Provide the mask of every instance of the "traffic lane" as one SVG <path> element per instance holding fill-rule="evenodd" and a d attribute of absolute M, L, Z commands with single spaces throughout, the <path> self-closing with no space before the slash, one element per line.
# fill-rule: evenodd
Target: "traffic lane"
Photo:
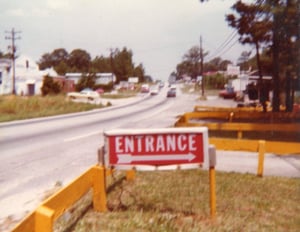
<path fill-rule="evenodd" d="M 68 149 L 75 144 L 65 146 L 64 148 L 63 144 L 74 141 L 80 142 L 80 140 L 93 136 L 101 136 L 104 130 L 119 127 L 117 126 L 127 125 L 127 121 L 135 121 L 146 117 L 142 115 L 150 115 L 146 112 L 151 112 L 158 105 L 151 105 L 151 107 L 147 106 L 149 108 L 131 112 L 128 108 L 121 109 L 125 116 L 120 117 L 120 115 L 112 117 L 110 115 L 106 114 L 108 118 L 104 120 L 88 120 L 89 122 L 79 126 L 54 130 L 49 133 L 44 132 L 35 136 L 29 136 L 22 139 L 18 138 L 2 144 L 2 153 L 0 157 L 0 170 L 4 171 L 5 170 L 13 170 L 19 166 L 23 166 L 31 163 L 35 160 L 39 161 L 46 156 L 44 151 L 53 150 L 52 158 L 59 156 L 59 152 L 55 150 L 60 147 L 64 149 Z M 98 151 L 96 147 L 94 151 Z"/>
<path fill-rule="evenodd" d="M 246 173 L 257 174 L 258 160 L 258 153 L 253 152 L 237 151 L 229 151 L 217 150 L 217 159 L 216 170 L 221 171 L 229 172 Z M 264 160 L 263 175 L 266 176 L 297 177 L 298 179 L 300 176 L 300 155 L 277 155 L 270 153 L 265 153 Z"/>
<path fill-rule="evenodd" d="M 26 151 L 32 149 L 40 150 L 45 147 L 55 148 L 55 144 L 63 140 L 64 141 L 72 140 L 97 135 L 107 128 L 108 129 L 119 126 L 123 124 L 126 125 L 128 121 L 132 122 L 136 121 L 148 115 L 152 111 L 163 106 L 166 101 L 163 99 L 158 99 L 155 101 L 146 101 L 139 104 L 133 105 L 119 109 L 116 111 L 108 111 L 104 114 L 101 112 L 78 119 L 78 117 L 68 118 L 68 120 L 61 118 L 62 122 L 51 121 L 51 123 L 39 123 L 39 125 L 34 124 L 34 126 L 30 125 L 18 125 L 16 128 L 10 127 L 11 133 L 20 129 L 21 128 L 28 131 L 35 127 L 34 133 L 31 131 L 28 136 L 22 135 L 24 136 L 17 135 L 11 139 L 1 140 L 2 153 L 0 157 L 0 161 L 8 160 L 14 157 L 20 159 L 20 156 L 25 157 Z M 46 129 L 52 127 L 50 131 Z M 51 140 L 47 138 L 51 136 Z M 139 116 L 144 114 L 145 116 Z"/>
<path fill-rule="evenodd" d="M 150 107 L 154 107 L 159 104 L 162 104 L 164 100 L 163 98 L 148 98 L 146 97 L 142 100 L 139 99 L 135 102 L 131 102 L 122 106 L 111 107 L 84 112 L 77 113 L 43 118 L 38 119 L 26 120 L 16 121 L 18 122 L 2 123 L 0 125 L 0 145 L 19 138 L 38 136 L 44 133 L 50 133 L 58 130 L 72 128 L 89 124 L 95 123 L 120 117 L 120 115 L 125 115 L 128 111 L 130 115 L 133 112 L 139 112 L 145 110 Z"/>
<path fill-rule="evenodd" d="M 14 193 L 16 202 L 20 201 L 19 197 L 25 196 L 28 192 L 32 191 L 32 199 L 26 199 L 27 204 L 23 202 L 21 211 L 24 211 L 24 207 L 30 209 L 36 201 L 35 196 L 41 196 L 44 191 L 52 187 L 57 182 L 61 182 L 66 183 L 80 174 L 89 167 L 97 162 L 97 151 L 103 144 L 103 130 L 114 128 L 127 124 L 130 120 L 134 121 L 147 116 L 155 107 L 151 104 L 152 109 L 140 111 L 139 113 L 134 112 L 130 115 L 127 109 L 123 109 L 127 112 L 127 117 L 117 117 L 112 120 L 108 120 L 104 123 L 93 123 L 85 125 L 81 128 L 74 128 L 62 131 L 61 130 L 51 133 L 46 133 L 41 136 L 36 136 L 22 140 L 16 140 L 14 146 L 7 146 L 11 148 L 7 152 L 8 156 L 1 156 L 0 171 L 2 180 L 0 183 L 1 194 L 0 195 L 0 202 L 4 204 L 11 199 Z M 160 104 L 156 107 L 160 107 L 164 104 Z"/>

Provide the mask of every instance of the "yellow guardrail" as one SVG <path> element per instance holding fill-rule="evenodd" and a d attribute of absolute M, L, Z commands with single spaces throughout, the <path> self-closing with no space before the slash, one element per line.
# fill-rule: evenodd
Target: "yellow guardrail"
<path fill-rule="evenodd" d="M 105 178 L 105 168 L 97 165 L 92 167 L 68 185 L 46 200 L 34 211 L 30 214 L 13 229 L 12 232 L 49 232 L 53 231 L 53 222 L 57 219 L 71 206 L 83 196 L 91 189 L 93 189 L 93 206 L 96 211 L 103 212 L 107 210 L 106 201 Z"/>
<path fill-rule="evenodd" d="M 300 117 L 300 113 L 271 113 L 271 114 L 239 108 L 201 107 L 197 106 L 193 109 L 196 111 L 186 113 L 179 118 L 175 123 L 175 127 L 196 127 L 205 126 L 211 131 L 237 131 L 237 139 L 221 138 L 209 137 L 209 143 L 215 145 L 216 149 L 222 150 L 245 151 L 258 152 L 258 161 L 257 176 L 263 176 L 264 154 L 267 153 L 274 153 L 279 155 L 294 154 L 300 155 L 300 123 L 258 123 L 232 122 L 233 120 L 242 121 L 247 119 L 265 121 L 269 122 L 290 119 L 297 121 L 299 121 Z M 297 142 L 270 141 L 262 140 L 242 139 L 243 135 L 245 131 L 250 132 L 272 132 L 289 133 L 298 136 L 293 139 Z M 220 122 L 211 122 L 215 120 L 222 121 Z"/>
<path fill-rule="evenodd" d="M 238 107 L 223 107 L 205 106 L 194 106 L 194 110 L 195 112 L 204 111 L 213 111 L 240 112 L 253 112 L 264 113 L 265 115 L 265 112 L 263 112 L 263 107 L 261 106 L 256 106 Z M 285 116 L 283 117 L 290 116 L 295 117 L 295 116 L 299 118 L 299 112 L 298 110 L 291 112 L 285 112 L 285 108 L 281 106 L 280 111 L 281 112 L 272 112 L 272 109 L 270 108 L 267 109 L 267 112 L 269 113 Z"/>
<path fill-rule="evenodd" d="M 260 141 L 264 141 L 265 145 L 265 152 L 268 153 L 274 153 L 280 155 L 296 154 L 300 154 L 300 142 L 285 142 L 275 141 L 255 140 L 237 139 L 215 138 L 209 138 L 209 143 L 215 145 L 216 149 L 219 150 L 223 150 L 244 151 L 257 152 L 259 147 L 259 143 Z"/>
<path fill-rule="evenodd" d="M 182 115 L 183 116 L 179 119 L 183 122 L 186 122 L 193 119 L 196 120 L 209 118 L 210 119 L 215 119 L 232 121 L 234 120 L 238 121 L 247 120 L 247 121 L 252 120 L 265 120 L 269 122 L 280 122 L 286 120 L 292 120 L 296 121 L 296 119 L 299 123 L 300 117 L 300 113 L 294 112 L 285 112 L 287 113 L 279 112 L 274 113 L 272 112 L 266 112 L 268 113 L 253 111 L 243 111 L 239 110 L 239 108 L 217 108 L 213 109 L 212 107 L 207 108 L 206 106 L 206 110 L 189 112 Z M 216 110 L 220 109 L 220 111 Z"/>
<path fill-rule="evenodd" d="M 291 132 L 296 134 L 300 132 L 300 123 L 263 123 L 265 120 L 269 122 L 275 120 L 277 121 L 281 119 L 284 120 L 288 117 L 293 117 L 289 114 L 284 116 L 281 114 L 274 114 L 273 116 L 270 114 L 266 114 L 262 112 L 247 112 L 219 111 L 221 112 L 213 111 L 203 111 L 199 112 L 192 112 L 186 113 L 179 118 L 175 123 L 175 127 L 189 127 L 206 126 L 209 130 L 232 131 L 237 131 L 237 137 L 241 139 L 243 135 L 242 133 L 246 131 L 265 131 L 282 132 L 286 133 Z M 262 121 L 261 123 L 231 122 L 234 120 L 242 121 L 244 119 L 249 119 L 254 120 L 256 119 Z M 222 122 L 212 122 L 214 120 L 218 120 Z M 300 117 L 300 114 L 292 118 Z M 300 135 L 299 140 L 300 142 Z"/>

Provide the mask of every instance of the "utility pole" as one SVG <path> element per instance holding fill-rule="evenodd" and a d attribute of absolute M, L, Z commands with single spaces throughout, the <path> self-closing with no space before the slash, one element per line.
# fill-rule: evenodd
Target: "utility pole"
<path fill-rule="evenodd" d="M 15 36 L 19 33 L 21 33 L 21 31 L 15 31 L 13 27 L 11 31 L 6 31 L 4 32 L 10 34 L 9 36 L 5 36 L 5 39 L 10 40 L 11 40 L 11 46 L 9 46 L 11 50 L 12 54 L 11 56 L 13 69 L 12 82 L 12 94 L 14 95 L 16 94 L 15 85 L 15 60 L 16 58 L 15 53 L 16 51 L 15 40 L 20 39 L 21 39 L 21 36 L 17 37 Z"/>
<path fill-rule="evenodd" d="M 200 75 L 202 79 L 201 80 L 202 98 L 203 96 L 204 98 L 204 83 L 203 68 L 203 54 L 202 41 L 202 37 L 200 34 Z"/>

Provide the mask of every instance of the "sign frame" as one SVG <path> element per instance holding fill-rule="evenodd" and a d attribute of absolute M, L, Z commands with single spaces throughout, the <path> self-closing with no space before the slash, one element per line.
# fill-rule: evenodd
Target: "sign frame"
<path fill-rule="evenodd" d="M 209 166 L 209 150 L 208 129 L 205 127 L 173 127 L 171 128 L 156 128 L 134 129 L 116 129 L 104 131 L 105 146 L 104 150 L 105 150 L 104 162 L 106 166 L 121 170 L 130 170 L 134 169 L 144 171 L 164 170 L 183 169 L 193 169 L 201 167 L 208 168 Z M 151 159 L 152 156 L 143 154 L 143 156 L 137 156 L 129 154 L 122 154 L 122 158 L 129 159 L 133 159 L 135 163 L 131 160 L 128 164 L 121 163 L 121 164 L 116 163 L 116 147 L 112 148 L 111 141 L 114 138 L 119 137 L 117 138 L 128 136 L 134 137 L 137 136 L 162 136 L 162 137 L 170 135 L 176 136 L 174 137 L 184 135 L 194 138 L 197 136 L 197 141 L 201 140 L 201 148 L 197 147 L 197 149 L 202 149 L 200 154 L 195 154 L 193 155 L 202 157 L 193 157 L 192 154 L 188 154 L 192 156 L 188 158 L 192 160 L 195 159 L 202 159 L 202 162 L 198 162 L 188 161 L 186 162 L 180 161 L 177 163 L 176 157 L 180 157 L 177 153 L 164 155 L 165 154 L 151 154 L 156 158 L 160 158 L 164 160 L 162 164 L 152 164 L 151 161 L 146 162 L 142 159 Z M 200 146 L 198 145 L 192 144 L 195 146 Z M 163 159 L 170 160 L 170 162 Z M 126 153 L 125 151 L 122 152 Z"/>

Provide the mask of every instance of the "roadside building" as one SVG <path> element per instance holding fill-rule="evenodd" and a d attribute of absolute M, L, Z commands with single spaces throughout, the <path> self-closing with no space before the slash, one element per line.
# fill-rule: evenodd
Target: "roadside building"
<path fill-rule="evenodd" d="M 71 92 L 75 91 L 75 84 L 73 80 L 69 80 L 64 77 L 53 77 L 53 81 L 58 83 L 60 86 L 62 92 L 65 93 Z"/>
<path fill-rule="evenodd" d="M 51 68 L 46 70 L 40 71 L 38 66 L 36 62 L 29 57 L 22 55 L 15 60 L 15 91 L 17 95 L 27 95 L 31 96 L 32 95 L 41 94 L 41 89 L 43 82 L 43 77 L 47 75 L 52 77 L 56 77 L 57 73 Z M 13 72 L 12 61 L 9 59 L 0 59 L 0 95 L 11 94 L 13 89 Z"/>
<path fill-rule="evenodd" d="M 98 85 L 108 85 L 111 83 L 113 83 L 113 85 L 116 81 L 116 76 L 112 73 L 96 73 L 95 76 L 96 77 L 95 84 Z M 77 83 L 78 84 L 80 79 L 85 76 L 87 77 L 92 74 L 76 73 L 67 73 L 66 72 L 65 77 L 67 80 L 72 80 L 76 86 Z"/>

